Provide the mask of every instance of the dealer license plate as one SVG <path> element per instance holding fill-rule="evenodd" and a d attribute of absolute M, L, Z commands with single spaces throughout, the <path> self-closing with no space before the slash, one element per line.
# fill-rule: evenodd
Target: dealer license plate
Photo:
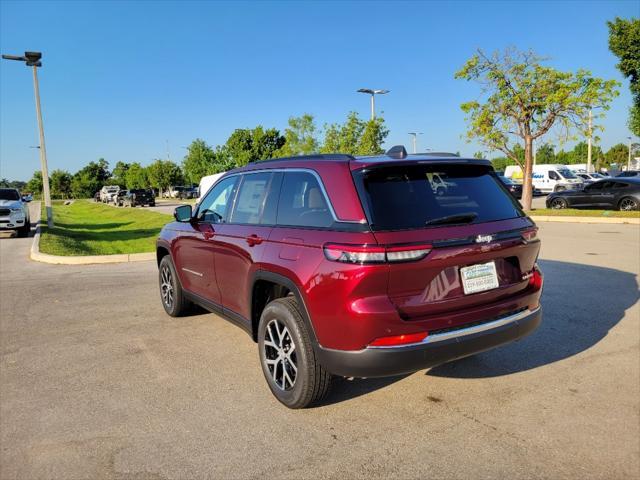
<path fill-rule="evenodd" d="M 463 290 L 465 294 L 472 294 L 498 288 L 499 286 L 495 263 L 492 261 L 487 263 L 474 265 L 462 268 L 460 270 L 462 280 Z"/>

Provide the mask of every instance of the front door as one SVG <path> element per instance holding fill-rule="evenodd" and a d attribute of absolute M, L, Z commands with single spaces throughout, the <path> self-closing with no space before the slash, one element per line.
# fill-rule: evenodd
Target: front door
<path fill-rule="evenodd" d="M 254 272 L 259 269 L 265 246 L 275 222 L 275 213 L 282 174 L 267 172 L 245 173 L 239 182 L 237 195 L 227 222 L 216 226 L 216 233 L 214 237 L 216 276 L 221 298 L 221 302 L 226 312 L 232 315 L 235 314 L 250 320 L 250 304 L 248 300 Z"/>
<path fill-rule="evenodd" d="M 176 267 L 183 286 L 186 290 L 218 305 L 221 305 L 221 297 L 216 278 L 214 249 L 215 251 L 215 239 L 219 228 L 224 222 L 227 217 L 230 204 L 235 192 L 237 177 L 230 177 L 218 183 L 199 204 L 189 228 L 189 234 L 180 236 L 174 248 L 174 257 L 176 261 Z"/>

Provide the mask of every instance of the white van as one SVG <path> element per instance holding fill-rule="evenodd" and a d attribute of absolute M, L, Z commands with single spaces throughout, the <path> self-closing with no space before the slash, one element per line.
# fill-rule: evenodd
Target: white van
<path fill-rule="evenodd" d="M 545 193 L 556 192 L 567 190 L 583 189 L 585 183 L 572 171 L 566 165 L 558 164 L 541 164 L 533 166 L 533 170 L 532 181 L 533 187 Z M 505 176 L 521 183 L 523 179 L 523 173 L 519 166 L 507 166 L 505 170 Z"/>
<path fill-rule="evenodd" d="M 201 178 L 198 189 L 198 203 L 201 199 L 218 179 L 223 176 L 227 172 L 224 172 L 206 176 Z"/>

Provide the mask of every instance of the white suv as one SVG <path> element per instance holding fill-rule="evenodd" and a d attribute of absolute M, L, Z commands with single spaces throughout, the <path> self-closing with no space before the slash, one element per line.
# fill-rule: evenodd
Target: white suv
<path fill-rule="evenodd" d="M 0 230 L 16 230 L 19 237 L 28 237 L 31 228 L 30 221 L 29 209 L 25 199 L 21 198 L 18 190 L 9 188 L 0 188 Z"/>

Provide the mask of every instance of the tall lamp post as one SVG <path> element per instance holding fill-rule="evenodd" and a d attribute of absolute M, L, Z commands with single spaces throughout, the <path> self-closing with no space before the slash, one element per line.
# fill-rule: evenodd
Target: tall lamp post
<path fill-rule="evenodd" d="M 40 60 L 42 56 L 41 52 L 25 52 L 24 56 L 6 55 L 2 55 L 3 59 L 19 61 L 25 62 L 27 66 L 32 67 L 33 75 L 36 112 L 38 124 L 40 145 L 39 146 L 41 165 L 41 169 L 43 184 L 43 192 L 45 203 L 47 220 L 47 224 L 49 228 L 53 227 L 53 217 L 52 213 L 50 192 L 46 151 L 40 101 L 38 77 L 37 76 L 37 68 L 43 66 Z"/>
<path fill-rule="evenodd" d="M 631 155 L 632 137 L 630 136 L 626 138 L 628 138 L 628 156 L 627 171 L 630 171 L 631 169 Z"/>
<path fill-rule="evenodd" d="M 408 134 L 412 136 L 413 150 L 413 154 L 417 153 L 417 136 L 423 134 L 423 132 L 408 132 Z"/>
<path fill-rule="evenodd" d="M 365 93 L 370 95 L 371 107 L 371 120 L 375 119 L 375 95 L 380 95 L 384 94 L 389 93 L 389 90 L 381 89 L 368 89 L 362 88 L 356 91 L 360 93 Z"/>

